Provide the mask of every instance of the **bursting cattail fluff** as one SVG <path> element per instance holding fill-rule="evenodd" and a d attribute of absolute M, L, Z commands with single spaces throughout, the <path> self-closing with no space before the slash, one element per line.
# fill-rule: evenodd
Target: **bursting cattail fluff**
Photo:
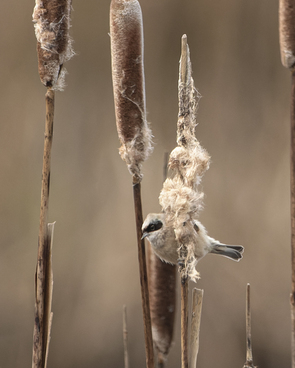
<path fill-rule="evenodd" d="M 196 219 L 202 207 L 203 199 L 203 193 L 197 189 L 204 173 L 209 167 L 210 158 L 204 147 L 203 149 L 195 136 L 196 118 L 198 102 L 200 96 L 195 88 L 191 72 L 191 66 L 189 52 L 186 35 L 182 36 L 182 55 L 180 60 L 179 81 L 178 85 L 179 109 L 177 128 L 177 140 L 178 146 L 171 152 L 169 160 L 169 167 L 174 171 L 174 176 L 165 180 L 159 199 L 163 210 L 166 215 L 166 223 L 173 226 L 176 238 L 180 246 L 180 250 L 185 249 L 183 262 L 184 266 L 182 273 L 183 276 L 188 276 L 193 280 L 198 279 L 198 274 L 195 268 L 197 260 L 194 254 L 194 231 L 192 231 L 190 220 Z"/>
<path fill-rule="evenodd" d="M 62 90 L 64 86 L 64 79 L 66 72 L 65 68 L 63 66 L 65 62 L 71 58 L 74 54 L 72 46 L 72 40 L 69 35 L 71 4 L 71 0 L 36 0 L 33 15 L 33 20 L 37 42 L 38 68 L 41 81 L 46 87 L 51 87 L 57 90 Z"/>
<path fill-rule="evenodd" d="M 145 86 L 143 62 L 143 36 L 142 15 L 140 6 L 138 0 L 112 0 L 111 4 L 110 21 L 111 48 L 112 60 L 112 73 L 116 121 L 119 138 L 121 143 L 120 152 L 121 157 L 127 164 L 129 170 L 133 177 L 134 184 L 140 182 L 142 178 L 141 167 L 142 163 L 149 155 L 152 149 L 151 140 L 151 133 L 146 120 Z"/>

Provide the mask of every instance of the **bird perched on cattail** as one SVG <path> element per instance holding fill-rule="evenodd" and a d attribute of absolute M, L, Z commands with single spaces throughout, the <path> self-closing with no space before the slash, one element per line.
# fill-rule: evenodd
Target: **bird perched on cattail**
<path fill-rule="evenodd" d="M 179 245 L 176 239 L 174 229 L 172 225 L 166 224 L 166 217 L 165 213 L 156 214 L 151 212 L 146 218 L 142 226 L 143 238 L 147 238 L 157 256 L 166 262 L 173 264 L 177 264 L 178 258 L 178 251 Z M 189 220 L 182 225 L 187 228 L 188 236 L 192 239 L 194 246 L 194 255 L 197 261 L 204 257 L 208 253 L 218 254 L 236 261 L 238 261 L 242 258 L 242 254 L 244 250 L 244 246 L 230 245 L 224 244 L 208 236 L 205 228 L 198 220 Z"/>

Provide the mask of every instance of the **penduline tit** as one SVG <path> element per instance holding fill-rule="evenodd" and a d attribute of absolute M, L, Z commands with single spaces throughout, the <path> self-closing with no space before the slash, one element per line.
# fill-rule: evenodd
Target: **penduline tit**
<path fill-rule="evenodd" d="M 148 215 L 143 224 L 142 229 L 143 234 L 142 239 L 147 237 L 154 251 L 158 257 L 166 262 L 173 264 L 177 264 L 178 258 L 178 252 L 177 250 L 179 246 L 175 236 L 175 234 L 173 226 L 167 226 L 165 222 L 165 213 L 156 214 L 152 213 Z M 191 220 L 191 228 L 193 232 L 192 236 L 194 245 L 194 254 L 198 262 L 203 257 L 209 253 L 218 254 L 236 261 L 238 261 L 242 258 L 242 254 L 244 250 L 244 246 L 228 245 L 224 244 L 208 236 L 205 228 L 198 220 Z M 185 227 L 186 223 L 183 224 Z"/>

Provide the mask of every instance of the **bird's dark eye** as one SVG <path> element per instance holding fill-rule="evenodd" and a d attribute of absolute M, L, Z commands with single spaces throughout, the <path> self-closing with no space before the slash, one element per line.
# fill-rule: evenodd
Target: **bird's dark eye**
<path fill-rule="evenodd" d="M 160 229 L 161 227 L 162 229 L 163 223 L 159 220 L 155 220 L 157 221 L 154 221 L 147 226 L 146 231 L 147 232 L 153 232 Z"/>
<path fill-rule="evenodd" d="M 194 228 L 196 232 L 199 232 L 199 227 L 195 224 L 194 223 Z"/>

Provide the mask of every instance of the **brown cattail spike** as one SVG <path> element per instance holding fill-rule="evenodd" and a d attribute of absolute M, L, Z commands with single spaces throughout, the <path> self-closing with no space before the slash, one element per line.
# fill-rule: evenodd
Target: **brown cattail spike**
<path fill-rule="evenodd" d="M 71 0 L 36 0 L 36 3 L 33 14 L 33 19 L 37 41 L 38 66 L 41 82 L 46 86 L 61 90 L 64 85 L 64 77 L 66 72 L 62 65 L 74 55 L 72 47 L 72 41 L 69 35 L 71 4 Z"/>
<path fill-rule="evenodd" d="M 171 344 L 173 336 L 175 313 L 175 301 L 176 297 L 175 293 L 176 285 L 176 266 L 162 262 L 150 249 L 149 254 L 149 280 L 150 302 L 152 325 L 153 340 L 158 354 L 158 362 L 164 364 L 167 358 Z"/>
<path fill-rule="evenodd" d="M 283 66 L 287 68 L 293 68 L 295 64 L 295 4 L 294 0 L 280 0 L 279 5 L 279 34 L 280 38 L 281 58 Z"/>
<path fill-rule="evenodd" d="M 141 164 L 149 155 L 151 151 L 151 132 L 147 124 L 146 117 L 145 94 L 145 87 L 143 63 L 143 30 L 141 9 L 138 0 L 112 0 L 111 4 L 110 19 L 111 48 L 112 58 L 112 72 L 116 121 L 119 138 L 122 145 L 120 149 L 120 153 L 123 160 L 127 163 L 129 171 L 133 175 L 134 183 L 140 182 L 142 177 L 141 170 Z"/>
<path fill-rule="evenodd" d="M 152 250 L 150 244 L 148 247 L 148 279 L 150 302 L 150 306 L 152 325 L 152 332 L 154 345 L 157 353 L 157 368 L 164 368 L 172 342 L 173 336 L 174 325 L 176 305 L 176 266 L 168 263 L 162 262 Z M 168 172 L 168 161 L 169 155 L 167 151 L 164 156 L 163 175 L 163 181 L 166 180 Z"/>

